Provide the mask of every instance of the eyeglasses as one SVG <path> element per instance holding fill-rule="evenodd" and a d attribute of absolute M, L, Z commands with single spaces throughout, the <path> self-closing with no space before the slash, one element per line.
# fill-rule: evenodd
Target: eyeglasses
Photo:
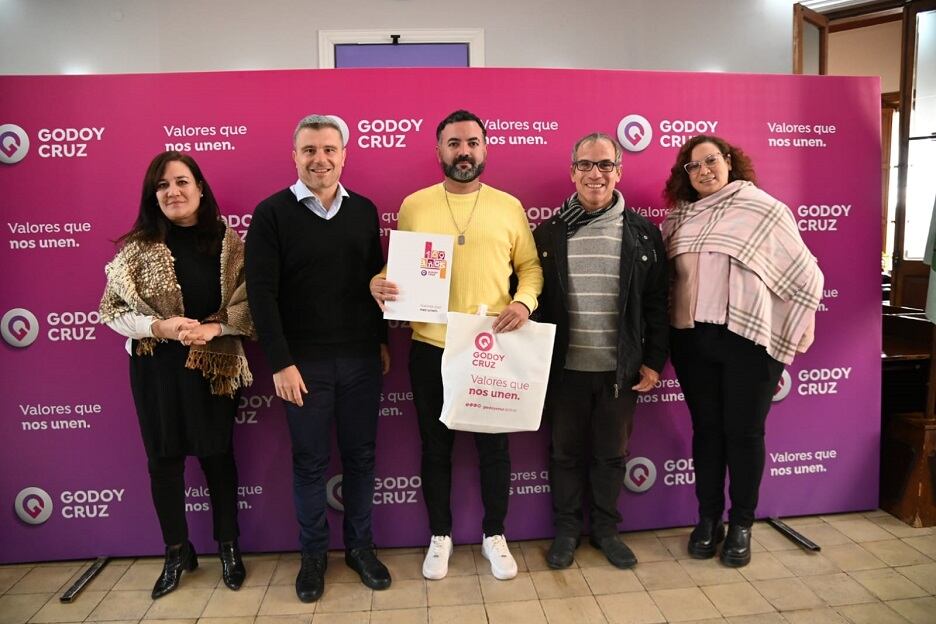
<path fill-rule="evenodd" d="M 729 155 L 725 155 L 719 152 L 710 154 L 700 161 L 690 161 L 683 165 L 684 170 L 690 175 L 697 174 L 700 170 L 701 166 L 704 164 L 706 168 L 711 169 L 717 164 L 720 159 L 727 159 L 731 157 Z"/>
<path fill-rule="evenodd" d="M 611 160 L 592 161 L 590 160 L 578 160 L 573 162 L 573 167 L 577 170 L 583 172 L 590 172 L 596 165 L 600 172 L 608 173 L 614 171 L 618 164 Z"/>

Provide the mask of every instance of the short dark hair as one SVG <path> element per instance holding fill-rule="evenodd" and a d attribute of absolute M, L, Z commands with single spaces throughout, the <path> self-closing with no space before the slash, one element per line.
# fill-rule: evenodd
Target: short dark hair
<path fill-rule="evenodd" d="M 459 122 L 470 121 L 477 123 L 480 127 L 482 132 L 482 136 L 486 139 L 487 134 L 485 126 L 481 119 L 475 114 L 463 109 L 460 109 L 455 111 L 442 120 L 437 127 L 436 132 L 437 141 L 441 140 L 441 135 L 443 130 L 447 125 Z"/>
<path fill-rule="evenodd" d="M 134 241 L 151 242 L 164 242 L 171 223 L 159 206 L 156 194 L 157 185 L 170 162 L 177 161 L 186 165 L 191 171 L 195 181 L 200 187 L 201 196 L 199 207 L 196 214 L 197 220 L 195 227 L 197 244 L 202 250 L 215 251 L 219 248 L 224 229 L 221 219 L 219 207 L 211 188 L 195 160 L 190 155 L 175 151 L 166 151 L 159 154 L 150 162 L 144 177 L 137 218 L 131 229 L 117 240 L 118 245 Z"/>
<path fill-rule="evenodd" d="M 698 135 L 693 137 L 680 148 L 675 163 L 672 167 L 663 192 L 663 196 L 669 206 L 674 206 L 681 202 L 693 202 L 699 200 L 699 194 L 692 186 L 688 175 L 683 166 L 689 162 L 692 150 L 697 146 L 704 143 L 710 143 L 716 146 L 723 155 L 730 157 L 731 170 L 728 175 L 729 182 L 737 180 L 745 180 L 756 184 L 756 177 L 751 160 L 740 148 L 732 145 L 720 137 L 709 135 Z"/>

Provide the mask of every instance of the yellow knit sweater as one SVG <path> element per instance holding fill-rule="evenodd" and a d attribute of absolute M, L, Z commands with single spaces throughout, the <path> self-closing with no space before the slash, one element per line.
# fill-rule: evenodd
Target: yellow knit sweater
<path fill-rule="evenodd" d="M 447 194 L 452 216 L 447 206 L 442 183 L 419 190 L 405 198 L 400 208 L 398 230 L 452 235 L 456 239 L 452 261 L 449 311 L 474 314 L 480 304 L 488 305 L 488 314 L 498 315 L 511 301 L 521 302 L 533 312 L 543 285 L 543 277 L 530 227 L 520 202 L 513 196 L 482 184 L 473 218 L 469 221 L 476 194 Z M 413 339 L 444 348 L 446 328 L 444 324 L 412 322 Z M 512 299 L 509 293 L 509 277 L 516 272 L 519 288 Z M 452 215 L 465 236 L 465 245 L 457 245 L 458 231 L 453 223 Z"/>

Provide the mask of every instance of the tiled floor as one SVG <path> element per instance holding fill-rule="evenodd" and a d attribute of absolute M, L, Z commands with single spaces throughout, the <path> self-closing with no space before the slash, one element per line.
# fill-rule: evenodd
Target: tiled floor
<path fill-rule="evenodd" d="M 159 620 L 159 624 L 193 624 L 484 623 L 600 623 L 721 622 L 809 624 L 831 622 L 886 624 L 893 622 L 936 623 L 936 529 L 912 529 L 882 511 L 865 513 L 797 518 L 788 522 L 822 547 L 822 553 L 804 552 L 763 523 L 754 527 L 754 561 L 743 569 L 728 569 L 714 560 L 690 560 L 684 550 L 688 528 L 625 534 L 624 538 L 641 559 L 634 571 L 617 570 L 587 544 L 578 549 L 574 568 L 550 571 L 543 560 L 548 541 L 512 543 L 521 573 L 509 582 L 495 581 L 477 546 L 456 546 L 447 579 L 427 582 L 421 576 L 422 549 L 388 549 L 380 553 L 393 575 L 393 586 L 385 592 L 371 592 L 344 564 L 340 553 L 332 553 L 324 596 L 318 603 L 302 604 L 295 596 L 293 584 L 299 566 L 296 553 L 247 556 L 248 578 L 241 590 L 233 593 L 220 584 L 220 566 L 215 556 L 203 555 L 198 571 L 184 574 L 179 590 L 155 602 L 148 596 L 162 564 L 159 559 L 113 560 L 71 605 L 57 600 L 88 563 L 78 562 L 0 566 L 0 624 L 44 624 L 74 622 L 143 622 Z"/>

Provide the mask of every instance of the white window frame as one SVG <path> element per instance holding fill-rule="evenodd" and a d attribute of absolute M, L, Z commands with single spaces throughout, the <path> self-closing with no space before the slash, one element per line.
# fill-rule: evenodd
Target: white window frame
<path fill-rule="evenodd" d="M 467 43 L 469 47 L 469 67 L 484 67 L 484 29 L 371 29 L 367 30 L 318 30 L 319 50 L 319 69 L 330 69 L 335 67 L 335 44 L 373 44 L 377 43 L 388 44 L 393 43 L 391 35 L 399 35 L 399 41 L 404 44 L 419 43 Z"/>

